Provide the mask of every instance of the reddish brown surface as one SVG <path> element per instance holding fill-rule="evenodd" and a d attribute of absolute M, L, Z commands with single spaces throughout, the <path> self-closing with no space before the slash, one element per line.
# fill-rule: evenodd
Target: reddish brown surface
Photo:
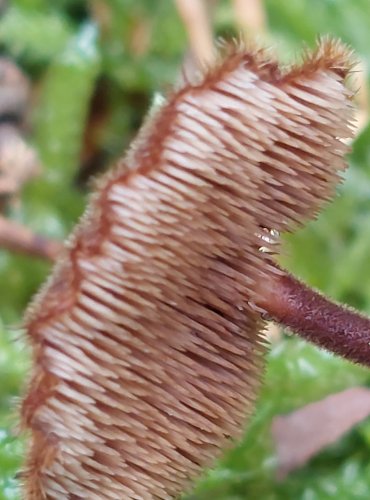
<path fill-rule="evenodd" d="M 265 309 L 273 320 L 289 328 L 303 337 L 319 346 L 348 359 L 355 362 L 370 365 L 370 319 L 354 310 L 334 302 L 303 284 L 289 274 L 277 274 L 271 276 L 271 281 L 267 280 L 261 283 L 261 299 L 258 304 Z"/>

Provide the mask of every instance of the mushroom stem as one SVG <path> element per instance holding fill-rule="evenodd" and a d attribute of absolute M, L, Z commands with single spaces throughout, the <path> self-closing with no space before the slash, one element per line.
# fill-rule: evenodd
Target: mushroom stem
<path fill-rule="evenodd" d="M 350 308 L 335 303 L 296 279 L 288 273 L 282 273 L 274 273 L 269 280 L 261 282 L 259 286 L 259 293 L 258 306 L 264 309 L 271 319 L 290 329 L 309 341 L 336 354 L 355 362 L 370 366 L 370 318 L 362 315 Z"/>

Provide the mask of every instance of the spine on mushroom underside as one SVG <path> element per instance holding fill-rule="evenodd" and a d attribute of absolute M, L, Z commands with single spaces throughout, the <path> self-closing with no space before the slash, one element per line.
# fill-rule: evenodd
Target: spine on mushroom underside
<path fill-rule="evenodd" d="M 27 321 L 28 335 L 34 350 L 34 371 L 22 409 L 25 425 L 32 435 L 25 476 L 26 499 L 51 498 L 130 499 L 170 498 L 183 491 L 202 468 L 210 464 L 229 440 L 239 435 L 246 417 L 252 410 L 263 367 L 263 323 L 253 304 L 257 284 L 272 269 L 267 256 L 259 250 L 264 230 L 291 230 L 311 217 L 332 194 L 339 173 L 344 167 L 345 138 L 349 137 L 351 110 L 343 76 L 347 72 L 345 50 L 326 41 L 299 71 L 284 72 L 261 52 L 235 49 L 196 85 L 187 86 L 175 93 L 146 126 L 126 159 L 100 182 L 86 214 L 72 236 L 52 278 L 29 310 Z"/>

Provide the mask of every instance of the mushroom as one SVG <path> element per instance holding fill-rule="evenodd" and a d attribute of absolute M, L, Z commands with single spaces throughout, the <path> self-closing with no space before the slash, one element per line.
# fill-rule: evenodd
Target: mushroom
<path fill-rule="evenodd" d="M 353 113 L 350 92 L 344 83 L 353 63 L 351 53 L 338 42 L 326 39 L 298 66 L 285 70 L 262 49 L 237 45 L 225 50 L 215 67 L 204 72 L 197 83 L 187 83 L 150 115 L 126 157 L 99 181 L 84 216 L 70 238 L 50 278 L 31 305 L 26 316 L 27 335 L 33 350 L 33 371 L 22 407 L 23 426 L 31 432 L 24 477 L 25 499 L 170 499 L 185 491 L 202 469 L 212 464 L 229 443 L 240 436 L 247 416 L 252 413 L 264 366 L 266 316 L 271 315 L 284 323 L 286 289 L 299 295 L 300 283 L 282 285 L 286 275 L 272 261 L 279 248 L 278 231 L 292 231 L 312 218 L 333 195 L 345 163 Z M 368 342 L 365 360 L 369 360 Z"/>

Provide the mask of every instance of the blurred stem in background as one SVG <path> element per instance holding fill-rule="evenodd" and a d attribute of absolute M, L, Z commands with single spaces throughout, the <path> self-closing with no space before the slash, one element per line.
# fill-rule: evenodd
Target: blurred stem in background
<path fill-rule="evenodd" d="M 267 23 L 266 12 L 263 0 L 232 0 L 234 8 L 236 25 L 239 26 L 245 40 L 252 40 L 257 39 L 267 31 Z"/>
<path fill-rule="evenodd" d="M 213 38 L 213 29 L 211 21 L 211 5 L 203 0 L 175 0 L 178 11 L 182 21 L 186 29 L 192 54 L 201 66 L 210 64 L 214 61 L 215 52 Z"/>

